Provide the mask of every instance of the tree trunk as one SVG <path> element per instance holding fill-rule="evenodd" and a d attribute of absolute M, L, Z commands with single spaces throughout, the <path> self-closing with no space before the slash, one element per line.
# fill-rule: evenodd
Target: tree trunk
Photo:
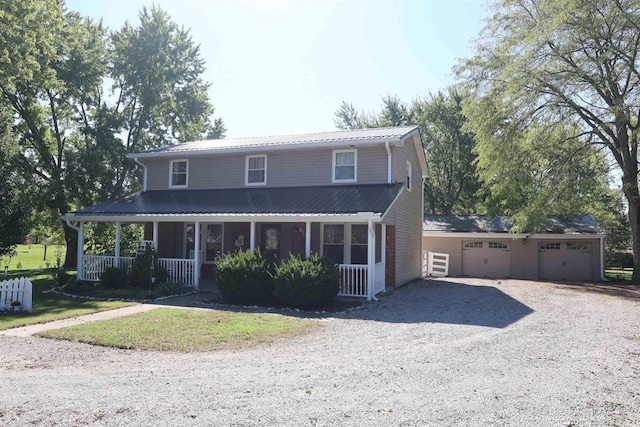
<path fill-rule="evenodd" d="M 70 227 L 63 220 L 63 226 L 65 238 L 66 246 L 66 252 L 65 261 L 64 265 L 65 269 L 73 269 L 77 268 L 77 247 L 78 235 L 77 231 Z"/>
<path fill-rule="evenodd" d="M 634 265 L 632 279 L 636 283 L 640 282 L 640 198 L 640 194 L 637 179 L 633 177 L 631 180 L 623 178 L 623 191 L 627 200 L 628 206 L 628 214 L 631 231 L 633 255 L 633 263 Z"/>

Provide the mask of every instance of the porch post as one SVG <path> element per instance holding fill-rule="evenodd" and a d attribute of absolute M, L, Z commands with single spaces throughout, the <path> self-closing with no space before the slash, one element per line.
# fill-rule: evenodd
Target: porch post
<path fill-rule="evenodd" d="M 381 224 L 381 262 L 385 264 L 386 264 L 386 224 Z"/>
<path fill-rule="evenodd" d="M 114 224 L 116 225 L 115 236 L 115 252 L 114 267 L 118 268 L 119 266 L 120 257 L 121 243 L 121 222 L 118 221 Z"/>
<path fill-rule="evenodd" d="M 85 280 L 84 273 L 83 265 L 84 247 L 84 222 L 81 221 L 79 227 L 77 243 L 78 247 L 77 248 L 77 276 L 78 280 Z"/>
<path fill-rule="evenodd" d="M 306 227 L 305 232 L 305 255 L 308 259 L 311 255 L 311 222 L 307 220 L 305 227 Z"/>
<path fill-rule="evenodd" d="M 251 252 L 255 252 L 255 241 L 256 243 L 255 234 L 255 225 L 256 225 L 254 221 L 251 221 L 250 224 L 250 250 Z"/>
<path fill-rule="evenodd" d="M 158 223 L 159 222 L 155 221 L 153 223 L 153 243 L 154 249 L 157 253 L 158 249 Z"/>
<path fill-rule="evenodd" d="M 197 220 L 194 225 L 195 226 L 194 235 L 195 233 L 194 246 L 194 261 L 195 265 L 194 272 L 194 285 L 197 290 L 199 288 L 200 270 L 200 224 Z"/>
<path fill-rule="evenodd" d="M 367 247 L 368 251 L 367 258 L 368 269 L 367 280 L 367 287 L 368 295 L 367 299 L 370 300 L 374 299 L 374 292 L 373 287 L 374 281 L 375 267 L 375 229 L 372 220 L 368 220 L 368 243 Z"/>

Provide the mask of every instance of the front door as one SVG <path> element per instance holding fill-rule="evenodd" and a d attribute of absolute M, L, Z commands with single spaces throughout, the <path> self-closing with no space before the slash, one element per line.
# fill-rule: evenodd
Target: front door
<path fill-rule="evenodd" d="M 281 256 L 281 247 L 280 243 L 281 235 L 281 224 L 262 224 L 262 230 L 261 249 L 263 253 L 271 255 L 280 258 Z"/>

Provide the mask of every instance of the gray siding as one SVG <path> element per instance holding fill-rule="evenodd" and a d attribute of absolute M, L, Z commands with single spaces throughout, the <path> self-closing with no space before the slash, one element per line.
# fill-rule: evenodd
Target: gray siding
<path fill-rule="evenodd" d="M 392 147 L 392 182 L 406 182 L 406 165 L 408 160 L 412 166 L 412 190 L 408 192 L 405 188 L 382 222 L 396 227 L 396 287 L 404 284 L 421 276 L 421 251 L 423 212 L 422 199 L 422 183 L 417 154 L 412 141 L 408 140 L 403 147 Z"/>
<path fill-rule="evenodd" d="M 480 241 L 488 241 L 508 243 L 511 249 L 510 265 L 512 278 L 531 280 L 539 280 L 539 265 L 538 250 L 539 244 L 550 243 L 591 243 L 592 247 L 591 256 L 591 280 L 596 281 L 601 280 L 600 261 L 600 254 L 601 248 L 599 239 L 576 240 L 566 239 L 527 239 L 526 243 L 521 239 L 514 239 L 506 238 L 502 239 L 488 238 L 476 235 L 471 235 L 467 237 L 438 237 L 424 236 L 423 241 L 424 250 L 429 251 L 449 254 L 449 276 L 462 276 L 462 242 L 475 240 Z"/>
<path fill-rule="evenodd" d="M 275 187 L 325 185 L 332 185 L 332 149 L 290 149 L 256 154 L 267 154 L 267 186 Z M 188 189 L 236 188 L 245 187 L 245 154 L 223 154 L 216 155 L 181 157 L 175 159 L 189 159 L 188 182 Z M 383 146 L 357 148 L 357 183 L 362 184 L 387 183 L 387 154 Z M 170 159 L 145 159 L 148 170 L 147 190 L 164 190 L 169 188 L 169 169 Z"/>

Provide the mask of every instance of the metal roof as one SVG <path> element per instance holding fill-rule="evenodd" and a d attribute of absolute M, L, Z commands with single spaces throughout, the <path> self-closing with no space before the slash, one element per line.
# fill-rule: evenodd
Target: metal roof
<path fill-rule="evenodd" d="M 128 154 L 127 157 L 152 157 L 158 155 L 182 154 L 236 150 L 244 150 L 252 148 L 276 148 L 281 147 L 324 144 L 341 143 L 347 143 L 351 145 L 363 145 L 383 142 L 387 140 L 399 142 L 417 130 L 418 126 L 403 126 L 401 127 L 371 128 L 312 133 L 254 137 L 202 140 L 187 142 L 180 144 L 162 147 L 137 153 Z"/>
<path fill-rule="evenodd" d="M 109 201 L 74 212 L 73 216 L 92 217 L 134 215 L 191 215 L 195 214 L 244 215 L 278 214 L 283 215 L 317 214 L 321 215 L 344 214 L 355 214 L 363 212 L 384 214 L 402 190 L 403 184 L 397 184 L 385 184 L 302 187 L 255 188 L 200 190 L 169 190 L 140 192 L 118 199 Z"/>
<path fill-rule="evenodd" d="M 470 233 L 510 233 L 511 226 L 508 216 L 500 216 L 490 217 L 486 215 L 424 215 L 424 226 L 423 230 L 428 232 L 459 233 L 469 232 Z M 565 216 L 567 217 L 549 216 L 538 233 L 569 234 L 602 234 L 603 231 L 591 215 Z"/>

